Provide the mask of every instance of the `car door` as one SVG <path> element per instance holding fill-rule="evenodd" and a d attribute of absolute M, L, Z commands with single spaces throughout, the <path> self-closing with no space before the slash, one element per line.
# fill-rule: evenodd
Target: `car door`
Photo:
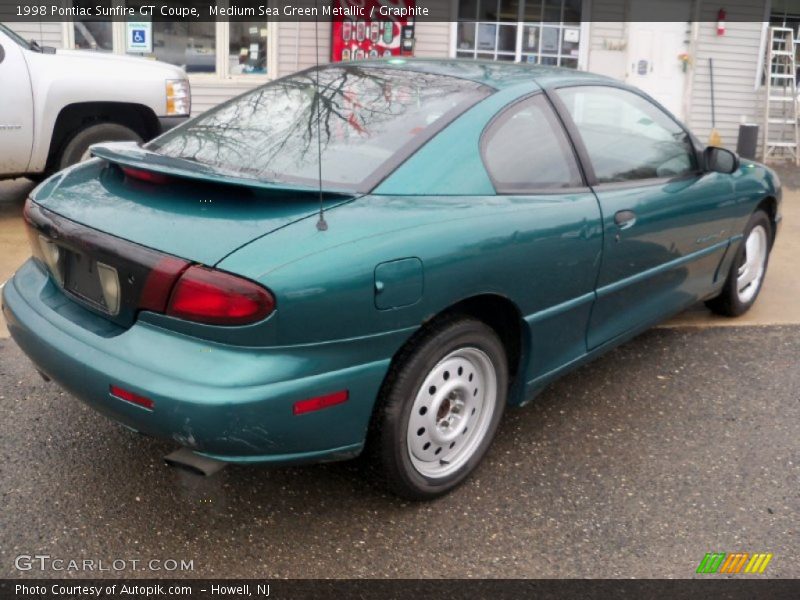
<path fill-rule="evenodd" d="M 0 28 L 0 82 L 14 82 L 0 87 L 0 174 L 21 174 L 27 171 L 31 154 L 33 135 L 33 102 L 30 78 L 23 51 L 20 45 L 21 41 L 11 37 Z"/>
<path fill-rule="evenodd" d="M 597 297 L 587 332 L 587 347 L 591 349 L 626 333 L 654 323 L 706 296 L 712 288 L 731 233 L 730 205 L 734 200 L 731 176 L 701 171 L 698 154 L 687 131 L 669 114 L 645 96 L 624 88 L 602 85 L 562 87 L 555 91 L 556 103 L 569 124 L 601 208 L 604 234 L 602 261 L 596 287 Z"/>
<path fill-rule="evenodd" d="M 508 288 L 519 306 L 529 329 L 531 344 L 527 368 L 528 382 L 543 376 L 586 354 L 585 333 L 594 298 L 594 288 L 601 253 L 602 233 L 598 202 L 582 176 L 574 150 L 559 119 L 544 94 L 539 93 L 516 102 L 499 114 L 487 127 L 481 139 L 482 158 L 498 196 L 492 200 L 502 206 L 513 205 L 515 209 L 506 227 L 513 242 L 504 248 L 502 263 L 496 269 L 510 273 Z"/>

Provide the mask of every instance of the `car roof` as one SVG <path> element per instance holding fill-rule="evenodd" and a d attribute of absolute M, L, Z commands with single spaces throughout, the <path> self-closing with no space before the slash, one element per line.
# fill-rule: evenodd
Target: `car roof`
<path fill-rule="evenodd" d="M 520 63 L 507 63 L 484 60 L 462 59 L 425 59 L 396 57 L 391 59 L 357 61 L 358 67 L 391 68 L 401 70 L 422 72 L 454 77 L 471 81 L 492 87 L 498 90 L 524 84 L 530 85 L 531 80 L 543 88 L 574 83 L 609 82 L 619 83 L 611 78 L 573 69 Z"/>

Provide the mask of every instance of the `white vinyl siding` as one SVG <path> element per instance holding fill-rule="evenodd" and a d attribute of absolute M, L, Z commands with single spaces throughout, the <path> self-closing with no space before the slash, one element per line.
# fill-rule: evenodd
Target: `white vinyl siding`
<path fill-rule="evenodd" d="M 64 27 L 62 22 L 58 21 L 41 21 L 37 22 L 6 22 L 4 24 L 27 40 L 34 40 L 42 46 L 49 46 L 57 48 L 61 48 L 65 47 L 64 39 Z"/>
<path fill-rule="evenodd" d="M 450 41 L 451 23 L 447 22 L 417 21 L 415 27 L 416 44 L 415 51 L 415 56 L 423 58 L 446 58 L 450 56 Z"/>
<path fill-rule="evenodd" d="M 707 142 L 712 128 L 711 111 L 711 92 L 709 58 L 713 58 L 716 125 L 725 147 L 735 149 L 739 125 L 743 119 L 763 127 L 761 92 L 755 89 L 756 75 L 758 68 L 764 10 L 764 3 L 744 0 L 730 0 L 724 4 L 728 16 L 725 35 L 718 36 L 716 30 L 718 3 L 703 2 L 700 13 L 698 34 L 695 48 L 691 51 L 692 59 L 690 93 L 688 100 L 687 123 L 703 143 Z"/>
<path fill-rule="evenodd" d="M 315 65 L 317 61 L 321 64 L 329 63 L 331 51 L 331 23 L 295 22 L 282 21 L 277 23 L 278 39 L 277 76 L 281 77 Z M 316 38 L 317 32 L 319 36 L 318 43 Z"/>
<path fill-rule="evenodd" d="M 589 14 L 586 19 L 591 22 L 589 26 L 588 61 L 587 70 L 619 79 L 624 79 L 627 56 L 627 26 L 625 22 L 625 4 L 617 0 L 591 0 Z"/>

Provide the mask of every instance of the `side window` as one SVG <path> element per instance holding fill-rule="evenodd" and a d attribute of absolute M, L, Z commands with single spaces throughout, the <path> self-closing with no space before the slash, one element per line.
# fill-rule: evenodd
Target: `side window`
<path fill-rule="evenodd" d="M 498 193 L 522 193 L 528 191 L 577 187 L 583 185 L 574 155 L 561 126 L 551 107 L 541 94 L 512 105 L 495 120 L 482 137 L 482 159 Z"/>
<path fill-rule="evenodd" d="M 586 148 L 599 183 L 628 181 L 679 176 L 693 171 L 695 167 L 694 151 L 688 134 L 670 117 L 650 101 L 634 93 L 618 88 L 599 86 L 583 86 L 558 89 L 557 93 L 573 119 Z"/>

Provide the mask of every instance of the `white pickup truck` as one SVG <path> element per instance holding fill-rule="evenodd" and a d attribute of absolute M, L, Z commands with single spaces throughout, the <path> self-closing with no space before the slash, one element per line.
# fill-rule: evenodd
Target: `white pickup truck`
<path fill-rule="evenodd" d="M 55 50 L 27 41 L 4 25 L 0 25 L 0 179 L 23 176 L 36 179 L 87 158 L 91 144 L 112 141 L 146 141 L 187 119 L 191 109 L 190 87 L 185 72 L 180 68 L 163 62 L 90 51 Z"/>

